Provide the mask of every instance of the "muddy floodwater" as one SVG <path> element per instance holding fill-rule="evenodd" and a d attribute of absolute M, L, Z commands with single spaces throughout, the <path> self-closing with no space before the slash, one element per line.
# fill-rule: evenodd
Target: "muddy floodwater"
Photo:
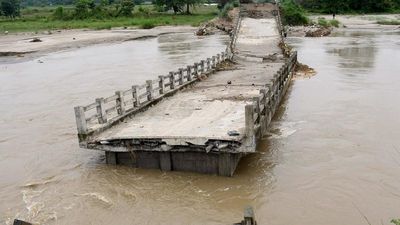
<path fill-rule="evenodd" d="M 253 205 L 259 224 L 337 225 L 390 224 L 391 219 L 400 218 L 400 32 L 369 29 L 337 31 L 332 38 L 291 38 L 288 42 L 298 50 L 300 61 L 314 68 L 318 73 L 311 78 L 295 79 L 273 123 L 269 134 L 260 142 L 258 154 L 243 158 L 233 178 L 178 172 L 165 172 L 107 165 L 101 152 L 80 149 L 77 142 L 73 106 L 90 103 L 96 97 L 109 95 L 118 89 L 122 89 L 207 57 L 224 50 L 227 36 L 212 36 L 200 39 L 190 34 L 170 34 L 151 39 L 95 46 L 49 54 L 32 60 L 15 59 L 0 63 L 0 224 L 11 224 L 14 217 L 41 224 L 227 224 L 240 221 L 244 205 Z"/>

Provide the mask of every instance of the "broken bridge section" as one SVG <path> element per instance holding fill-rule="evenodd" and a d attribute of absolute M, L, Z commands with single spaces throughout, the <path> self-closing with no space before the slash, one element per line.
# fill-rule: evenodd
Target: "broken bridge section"
<path fill-rule="evenodd" d="M 286 91 L 292 76 L 292 71 L 297 61 L 297 56 L 295 52 L 288 55 L 284 54 L 279 46 L 282 41 L 279 13 L 275 4 L 242 4 L 241 15 L 238 19 L 226 51 L 163 76 L 156 80 L 149 80 L 145 85 L 133 86 L 129 90 L 117 91 L 112 97 L 96 99 L 96 102 L 84 107 L 75 107 L 80 147 L 105 151 L 107 163 L 129 165 L 142 168 L 156 168 L 164 170 L 190 171 L 228 176 L 232 176 L 241 157 L 255 152 L 257 141 L 266 131 L 269 123 Z"/>

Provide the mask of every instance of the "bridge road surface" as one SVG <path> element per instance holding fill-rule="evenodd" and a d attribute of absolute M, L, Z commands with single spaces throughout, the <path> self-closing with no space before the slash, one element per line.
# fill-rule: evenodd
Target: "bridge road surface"
<path fill-rule="evenodd" d="M 258 95 L 260 90 L 272 78 L 274 73 L 283 65 L 283 60 L 274 60 L 274 62 L 262 61 L 269 57 L 276 58 L 282 58 L 282 51 L 278 46 L 280 37 L 275 18 L 271 16 L 270 18 L 253 18 L 243 17 L 235 49 L 236 55 L 236 69 L 217 72 L 206 79 L 168 98 L 150 108 L 146 111 L 138 114 L 126 122 L 115 126 L 96 136 L 93 140 L 97 142 L 121 139 L 161 139 L 169 145 L 184 145 L 188 144 L 203 145 L 210 139 L 216 140 L 239 141 L 244 138 L 245 120 L 245 105 L 251 102 L 252 98 Z M 240 136 L 229 136 L 230 131 L 238 131 Z M 254 151 L 254 148 L 241 150 L 244 151 Z"/>
<path fill-rule="evenodd" d="M 280 37 L 275 18 L 271 16 L 270 18 L 243 18 L 241 24 L 235 50 L 236 62 L 236 69 L 217 72 L 206 79 L 164 100 L 142 113 L 137 114 L 127 121 L 109 129 L 92 139 L 97 142 L 121 139 L 161 139 L 170 145 L 190 144 L 203 145 L 210 139 L 216 140 L 239 141 L 244 138 L 245 120 L 245 105 L 251 102 L 253 97 L 257 96 L 259 92 L 272 77 L 275 72 L 283 65 L 282 55 L 282 51 L 278 46 Z M 238 131 L 240 136 L 229 136 L 230 131 Z M 268 57 L 278 59 L 271 62 L 265 61 Z M 242 151 L 253 151 L 256 149 L 250 148 Z"/>

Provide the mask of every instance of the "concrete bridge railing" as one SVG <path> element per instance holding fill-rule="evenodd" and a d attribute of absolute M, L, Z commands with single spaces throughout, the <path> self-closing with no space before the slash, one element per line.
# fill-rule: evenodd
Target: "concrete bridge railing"
<path fill-rule="evenodd" d="M 149 105 L 154 103 L 163 97 L 167 96 L 199 79 L 201 75 L 210 73 L 216 69 L 217 65 L 230 58 L 226 52 L 222 52 L 208 59 L 189 65 L 185 68 L 181 68 L 177 71 L 173 71 L 166 75 L 159 76 L 159 78 L 154 80 L 147 80 L 145 84 L 132 86 L 129 90 L 116 91 L 114 95 L 104 98 L 98 98 L 92 103 L 88 105 L 75 107 L 75 112 L 78 134 L 86 135 L 106 127 L 123 118 L 135 112 L 137 112 Z"/>
<path fill-rule="evenodd" d="M 282 38 L 285 37 L 285 33 L 282 21 L 282 19 L 280 11 L 280 5 L 278 1 L 276 0 L 275 0 L 276 8 L 277 6 L 276 15 L 275 14 L 276 18 L 276 19 L 279 32 Z"/>
<path fill-rule="evenodd" d="M 230 59 L 232 59 L 234 54 L 234 51 L 238 37 L 239 32 L 242 18 L 240 14 L 240 12 L 236 20 L 234 29 L 233 30 L 231 34 L 231 40 L 228 46 L 227 47 L 226 51 L 229 56 Z"/>
<path fill-rule="evenodd" d="M 233 56 L 233 50 L 235 45 L 240 27 L 241 19 L 239 15 L 232 33 L 230 42 L 225 51 L 199 62 L 171 72 L 167 75 L 163 75 L 154 80 L 147 80 L 145 84 L 132 86 L 129 90 L 116 91 L 114 95 L 104 98 L 98 98 L 91 104 L 84 106 L 78 106 L 74 108 L 79 139 L 84 140 L 88 135 L 105 130 L 120 121 L 126 117 L 141 111 L 150 105 L 154 104 L 164 97 L 171 95 L 180 89 L 198 80 L 202 75 L 211 73 L 216 70 L 217 65 L 227 60 L 231 60 Z"/>
<path fill-rule="evenodd" d="M 293 70 L 297 62 L 297 52 L 293 52 L 290 57 L 286 60 L 285 64 L 280 68 L 278 72 L 274 74 L 273 78 L 269 84 L 266 84 L 266 88 L 261 88 L 258 96 L 253 98 L 252 104 L 245 105 L 245 132 L 247 137 L 253 137 L 253 139 L 261 135 L 265 134 L 268 126 L 283 96 L 287 89 L 292 78 Z"/>

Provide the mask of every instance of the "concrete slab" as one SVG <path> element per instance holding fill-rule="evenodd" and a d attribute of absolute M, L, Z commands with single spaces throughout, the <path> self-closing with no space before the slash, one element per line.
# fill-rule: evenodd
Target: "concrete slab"
<path fill-rule="evenodd" d="M 244 113 L 245 105 L 251 102 L 252 98 L 259 94 L 259 90 L 265 86 L 273 76 L 274 72 L 284 64 L 280 62 L 278 63 L 246 63 L 246 65 L 239 65 L 238 70 L 228 71 L 221 71 L 212 75 L 207 79 L 168 98 L 157 104 L 146 111 L 137 115 L 126 121 L 105 131 L 93 139 L 95 141 L 107 141 L 123 139 L 161 139 L 171 145 L 186 145 L 190 144 L 203 145 L 209 140 L 239 141 L 243 139 L 245 126 L 245 115 Z M 227 133 L 234 130 L 240 134 L 237 136 L 231 136 Z"/>
<path fill-rule="evenodd" d="M 275 18 L 263 18 L 259 19 L 249 18 L 243 18 L 242 21 L 236 45 L 236 54 L 241 55 L 246 55 L 256 57 L 265 57 L 276 53 L 280 53 L 281 51 L 279 47 L 280 37 L 277 24 Z"/>

